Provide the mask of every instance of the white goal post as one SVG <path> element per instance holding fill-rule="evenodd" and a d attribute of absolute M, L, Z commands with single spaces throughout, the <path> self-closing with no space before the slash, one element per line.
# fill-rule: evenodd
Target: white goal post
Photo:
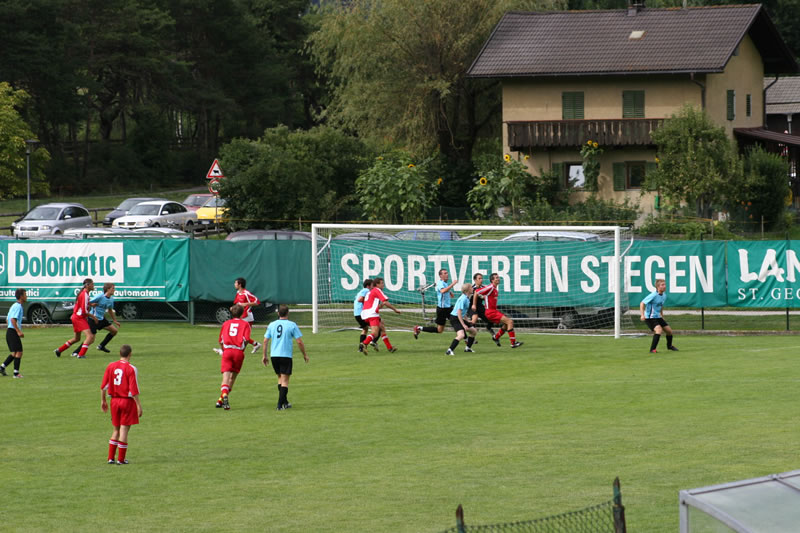
<path fill-rule="evenodd" d="M 311 234 L 313 333 L 324 329 L 353 329 L 358 327 L 354 319 L 353 302 L 365 278 L 384 277 L 388 299 L 403 312 L 399 316 L 387 309 L 381 316 L 389 329 L 410 331 L 415 325 L 430 325 L 436 317 L 437 292 L 434 287 L 441 269 L 448 270 L 450 282 L 459 281 L 452 289 L 453 301 L 459 296 L 463 282 L 471 283 L 476 272 L 484 275 L 484 284 L 489 283 L 489 274 L 496 271 L 500 277 L 498 309 L 514 320 L 515 329 L 530 329 L 550 332 L 613 335 L 618 339 L 624 328 L 632 327 L 625 289 L 619 282 L 622 258 L 633 243 L 632 229 L 618 226 L 402 225 L 353 224 L 313 224 Z"/>

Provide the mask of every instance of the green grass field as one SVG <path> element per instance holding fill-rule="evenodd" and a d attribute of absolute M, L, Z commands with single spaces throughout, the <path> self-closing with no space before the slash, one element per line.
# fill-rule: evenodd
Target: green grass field
<path fill-rule="evenodd" d="M 678 527 L 678 490 L 797 469 L 798 344 L 794 337 L 675 337 L 680 351 L 648 355 L 649 338 L 602 338 L 520 334 L 521 349 L 498 348 L 482 333 L 475 354 L 442 355 L 453 335 L 390 333 L 399 352 L 357 353 L 355 332 L 304 334 L 312 362 L 297 361 L 289 395 L 294 408 L 276 413 L 276 378 L 249 352 L 226 413 L 213 407 L 219 391 L 219 358 L 213 352 L 218 328 L 180 324 L 125 324 L 112 349 L 124 341 L 134 347 L 132 362 L 138 367 L 144 415 L 129 437 L 128 467 L 106 465 L 110 420 L 99 408 L 101 373 L 112 357 L 92 348 L 86 361 L 54 356 L 51 350 L 71 335 L 69 327 L 26 328 L 23 380 L 0 378 L 3 408 L 0 436 L 4 531 L 96 531 L 121 528 L 135 531 L 434 532 L 453 526 L 456 505 L 463 504 L 468 525 L 526 520 L 585 507 L 611 499 L 613 477 L 620 476 L 629 529 L 633 532 L 675 532 Z"/>

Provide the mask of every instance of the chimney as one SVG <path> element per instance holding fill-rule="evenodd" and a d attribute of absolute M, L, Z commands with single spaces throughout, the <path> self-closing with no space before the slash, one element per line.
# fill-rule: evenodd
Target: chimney
<path fill-rule="evenodd" d="M 627 16 L 634 16 L 642 10 L 645 6 L 644 0 L 629 0 L 627 14 Z"/>

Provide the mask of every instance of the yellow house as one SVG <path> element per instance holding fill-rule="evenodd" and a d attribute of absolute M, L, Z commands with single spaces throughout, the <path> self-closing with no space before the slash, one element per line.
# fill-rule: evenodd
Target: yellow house
<path fill-rule="evenodd" d="M 554 12 L 509 12 L 501 19 L 467 73 L 470 77 L 499 78 L 502 82 L 504 151 L 521 160 L 528 154 L 527 164 L 531 172 L 554 169 L 561 173 L 564 187 L 572 186 L 571 202 L 582 201 L 588 194 L 619 202 L 629 198 L 646 213 L 658 208 L 657 192 L 642 190 L 645 174 L 656 167 L 656 150 L 650 134 L 687 102 L 703 109 L 734 138 L 737 128 L 752 140 L 765 125 L 764 76 L 798 72 L 798 66 L 762 5 L 744 5 L 651 9 L 637 4 L 621 10 Z M 588 141 L 597 142 L 603 150 L 596 192 L 588 190 L 584 181 L 580 149 Z"/>

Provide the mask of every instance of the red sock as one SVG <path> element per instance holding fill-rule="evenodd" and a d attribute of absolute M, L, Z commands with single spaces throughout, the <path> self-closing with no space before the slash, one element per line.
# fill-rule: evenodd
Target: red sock
<path fill-rule="evenodd" d="M 227 395 L 230 391 L 230 386 L 226 385 L 222 385 L 221 388 L 221 396 L 223 396 Z"/>
<path fill-rule="evenodd" d="M 388 338 L 388 336 L 384 335 L 382 338 L 382 340 L 387 348 L 387 349 L 391 350 L 392 348 L 392 346 Z"/>
<path fill-rule="evenodd" d="M 508 331 L 509 338 L 512 345 L 516 343 L 515 333 L 513 329 Z"/>
<path fill-rule="evenodd" d="M 69 348 L 75 341 L 73 340 L 68 340 L 62 345 L 58 348 L 59 352 L 63 352 Z"/>
<path fill-rule="evenodd" d="M 373 342 L 374 341 L 374 337 L 370 334 L 364 339 L 363 344 L 367 345 Z"/>
<path fill-rule="evenodd" d="M 118 462 L 124 462 L 128 446 L 127 443 L 121 442 L 119 442 L 118 445 L 119 449 L 119 453 Z"/>
<path fill-rule="evenodd" d="M 78 353 L 79 356 L 84 356 L 89 346 L 88 344 L 82 344 L 82 345 Z"/>
<path fill-rule="evenodd" d="M 109 440 L 109 445 L 108 460 L 110 461 L 114 460 L 117 448 L 119 443 L 117 441 L 113 440 Z"/>
<path fill-rule="evenodd" d="M 505 330 L 501 328 L 498 332 L 493 338 L 495 339 L 493 340 L 499 340 L 505 332 Z"/>

